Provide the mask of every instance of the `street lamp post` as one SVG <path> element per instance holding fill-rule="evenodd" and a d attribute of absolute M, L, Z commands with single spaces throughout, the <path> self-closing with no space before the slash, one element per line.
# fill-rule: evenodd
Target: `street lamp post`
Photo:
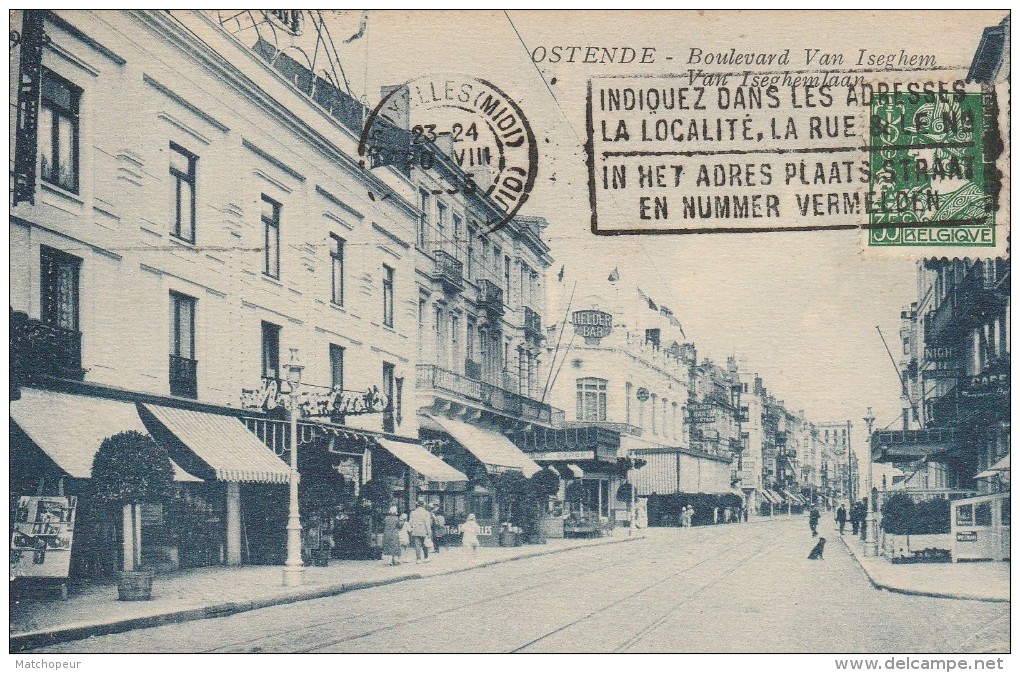
<path fill-rule="evenodd" d="M 300 384 L 303 367 L 298 360 L 298 349 L 291 348 L 290 362 L 286 365 L 289 388 L 290 428 L 289 514 L 286 528 L 287 532 L 287 556 L 283 572 L 283 586 L 297 586 L 303 583 L 304 570 L 301 552 L 301 540 L 302 528 L 300 518 L 298 491 L 299 474 L 298 469 L 298 431 L 297 422 L 299 414 L 297 403 L 297 390 Z"/>
<path fill-rule="evenodd" d="M 876 495 L 873 490 L 873 464 L 871 458 L 871 438 L 874 424 L 876 420 L 871 407 L 867 407 L 867 416 L 863 418 L 867 428 L 868 436 L 868 468 L 867 491 L 869 503 L 867 509 L 865 523 L 865 536 L 864 553 L 866 557 L 878 555 L 878 546 L 877 542 L 878 532 Z"/>

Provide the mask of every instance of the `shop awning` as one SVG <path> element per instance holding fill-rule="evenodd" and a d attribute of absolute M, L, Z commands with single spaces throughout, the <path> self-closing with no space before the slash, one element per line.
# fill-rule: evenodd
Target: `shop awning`
<path fill-rule="evenodd" d="M 434 482 L 466 482 L 468 477 L 431 453 L 421 445 L 416 443 L 401 442 L 376 436 L 375 440 L 381 446 L 410 468 L 427 479 Z"/>
<path fill-rule="evenodd" d="M 212 468 L 217 480 L 226 481 L 270 483 L 289 483 L 289 467 L 268 448 L 236 418 L 203 412 L 146 404 L 145 408 L 189 449 Z"/>
<path fill-rule="evenodd" d="M 22 388 L 21 399 L 10 403 L 11 417 L 33 442 L 53 460 L 59 468 L 73 478 L 90 478 L 94 457 L 104 439 L 125 431 L 135 431 L 148 436 L 148 432 L 139 417 L 135 403 L 59 392 Z M 177 482 L 202 482 L 200 478 L 191 475 L 171 460 Z"/>
<path fill-rule="evenodd" d="M 467 450 L 488 467 L 520 470 L 528 478 L 542 469 L 506 437 L 501 433 L 440 416 L 428 416 Z"/>
<path fill-rule="evenodd" d="M 781 503 L 781 500 L 770 490 L 765 489 L 761 491 L 761 495 L 770 503 L 776 505 Z"/>

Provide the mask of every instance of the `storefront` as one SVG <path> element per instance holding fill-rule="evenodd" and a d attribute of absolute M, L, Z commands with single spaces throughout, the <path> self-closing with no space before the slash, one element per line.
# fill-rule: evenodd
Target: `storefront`
<path fill-rule="evenodd" d="M 288 483 L 289 471 L 285 465 L 248 432 L 236 417 L 115 398 L 24 388 L 19 399 L 11 403 L 11 470 L 12 496 L 77 495 L 77 512 L 70 567 L 71 577 L 97 577 L 110 575 L 122 567 L 122 528 L 119 513 L 89 496 L 88 486 L 94 456 L 105 439 L 129 430 L 150 436 L 170 453 L 176 484 L 174 497 L 168 501 L 142 507 L 142 557 L 146 564 L 163 571 L 206 565 L 242 563 L 242 531 L 256 528 L 251 521 L 242 525 L 239 501 L 242 482 L 248 490 Z"/>
<path fill-rule="evenodd" d="M 497 430 L 437 415 L 422 415 L 422 442 L 435 447 L 436 455 L 466 477 L 465 482 L 428 483 L 418 492 L 427 500 L 439 505 L 451 533 L 465 521 L 468 514 L 474 514 L 482 532 L 479 538 L 482 545 L 500 545 L 500 533 L 506 528 L 520 529 L 521 508 L 515 509 L 515 493 L 521 479 L 530 477 L 542 469 L 502 433 Z"/>

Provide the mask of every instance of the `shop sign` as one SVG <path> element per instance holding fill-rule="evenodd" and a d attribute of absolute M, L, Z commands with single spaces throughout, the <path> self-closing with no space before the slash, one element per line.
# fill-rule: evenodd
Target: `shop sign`
<path fill-rule="evenodd" d="M 597 345 L 602 338 L 608 337 L 612 330 L 613 322 L 612 315 L 603 311 L 593 310 L 580 310 L 572 313 L 572 322 L 576 334 L 584 338 L 586 343 L 590 345 Z"/>
<path fill-rule="evenodd" d="M 142 526 L 158 526 L 164 524 L 163 511 L 163 505 L 156 503 L 142 503 L 140 507 L 141 519 Z"/>
<path fill-rule="evenodd" d="M 1009 374 L 1007 373 L 984 375 L 970 378 L 967 387 L 960 391 L 962 396 L 971 398 L 997 396 L 1008 396 L 1010 387 Z"/>
<path fill-rule="evenodd" d="M 965 531 L 961 532 L 956 532 L 956 540 L 959 542 L 976 542 L 978 537 L 976 531 Z"/>
<path fill-rule="evenodd" d="M 64 578 L 68 577 L 76 507 L 76 496 L 19 496 L 11 539 L 10 558 L 11 575 L 15 577 L 51 577 Z"/>
<path fill-rule="evenodd" d="M 924 347 L 924 360 L 927 362 L 938 363 L 949 362 L 960 359 L 962 355 L 962 350 L 958 347 Z"/>
<path fill-rule="evenodd" d="M 526 455 L 533 460 L 552 461 L 587 460 L 595 460 L 595 451 L 585 450 L 587 451 L 562 451 L 540 452 L 530 452 Z"/>
<path fill-rule="evenodd" d="M 331 417 L 381 413 L 388 407 L 388 398 L 375 385 L 364 392 L 348 391 L 336 388 L 328 390 L 308 390 L 297 392 L 297 407 L 302 417 Z M 268 411 L 278 408 L 290 409 L 290 395 L 279 390 L 277 379 L 264 379 L 260 389 L 244 389 L 241 393 L 241 405 L 244 409 Z"/>
<path fill-rule="evenodd" d="M 696 424 L 701 423 L 713 423 L 717 420 L 716 411 L 716 406 L 712 404 L 699 403 L 688 405 L 688 411 L 690 415 L 691 422 Z"/>
<path fill-rule="evenodd" d="M 962 372 L 960 368 L 954 367 L 938 367 L 934 369 L 927 369 L 922 371 L 922 377 L 926 379 L 955 379 L 962 376 Z"/>
<path fill-rule="evenodd" d="M 488 536 L 492 535 L 492 525 L 479 525 L 479 531 L 478 535 L 481 537 Z M 463 534 L 463 524 L 457 525 L 457 533 Z"/>

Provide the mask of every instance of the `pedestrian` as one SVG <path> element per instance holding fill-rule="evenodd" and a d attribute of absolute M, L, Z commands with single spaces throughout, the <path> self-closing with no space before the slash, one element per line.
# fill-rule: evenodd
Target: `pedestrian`
<path fill-rule="evenodd" d="M 396 506 L 391 506 L 384 520 L 383 541 L 383 555 L 390 557 L 389 565 L 398 565 L 401 553 L 399 534 L 400 521 Z"/>
<path fill-rule="evenodd" d="M 866 522 L 868 510 L 868 503 L 867 499 L 863 499 L 860 504 L 859 507 L 858 521 L 860 529 L 860 533 L 862 541 L 866 541 L 867 537 L 867 531 Z"/>
<path fill-rule="evenodd" d="M 431 538 L 432 534 L 431 525 L 431 515 L 425 507 L 424 500 L 418 499 L 416 508 L 412 512 L 409 520 L 411 531 L 411 539 L 415 549 L 416 563 L 429 562 L 429 552 L 428 548 L 431 544 Z M 425 543 L 428 539 L 428 545 Z"/>
<path fill-rule="evenodd" d="M 820 513 L 816 504 L 811 509 L 809 516 L 809 526 L 812 533 L 812 537 L 818 537 L 818 530 L 817 530 L 820 518 Z"/>
<path fill-rule="evenodd" d="M 841 536 L 843 535 L 847 519 L 847 514 L 846 507 L 841 503 L 837 509 L 836 512 L 835 518 L 839 528 L 839 533 Z"/>
<path fill-rule="evenodd" d="M 684 528 L 689 528 L 691 525 L 691 521 L 690 506 L 684 506 L 681 513 L 681 526 Z"/>
<path fill-rule="evenodd" d="M 401 513 L 399 518 L 398 531 L 398 539 L 401 550 L 401 562 L 410 562 L 411 537 L 411 528 L 408 519 L 407 513 Z"/>
<path fill-rule="evenodd" d="M 859 533 L 859 505 L 855 501 L 850 508 L 850 519 L 852 530 L 852 534 L 856 537 Z"/>
<path fill-rule="evenodd" d="M 714 525 L 718 525 L 719 521 L 719 507 L 716 507 L 713 512 L 713 523 Z"/>
<path fill-rule="evenodd" d="M 439 553 L 442 539 L 445 533 L 446 525 L 445 517 L 440 509 L 438 504 L 434 504 L 432 508 L 432 529 L 434 546 L 434 550 Z"/>
<path fill-rule="evenodd" d="M 461 528 L 462 532 L 462 545 L 466 548 L 471 548 L 472 554 L 476 554 L 477 549 L 479 545 L 479 541 L 480 527 L 476 520 L 475 514 L 471 513 Z"/>
<path fill-rule="evenodd" d="M 696 511 L 694 507 L 689 505 L 688 510 L 688 527 L 693 527 L 694 523 L 693 523 L 696 515 Z"/>

